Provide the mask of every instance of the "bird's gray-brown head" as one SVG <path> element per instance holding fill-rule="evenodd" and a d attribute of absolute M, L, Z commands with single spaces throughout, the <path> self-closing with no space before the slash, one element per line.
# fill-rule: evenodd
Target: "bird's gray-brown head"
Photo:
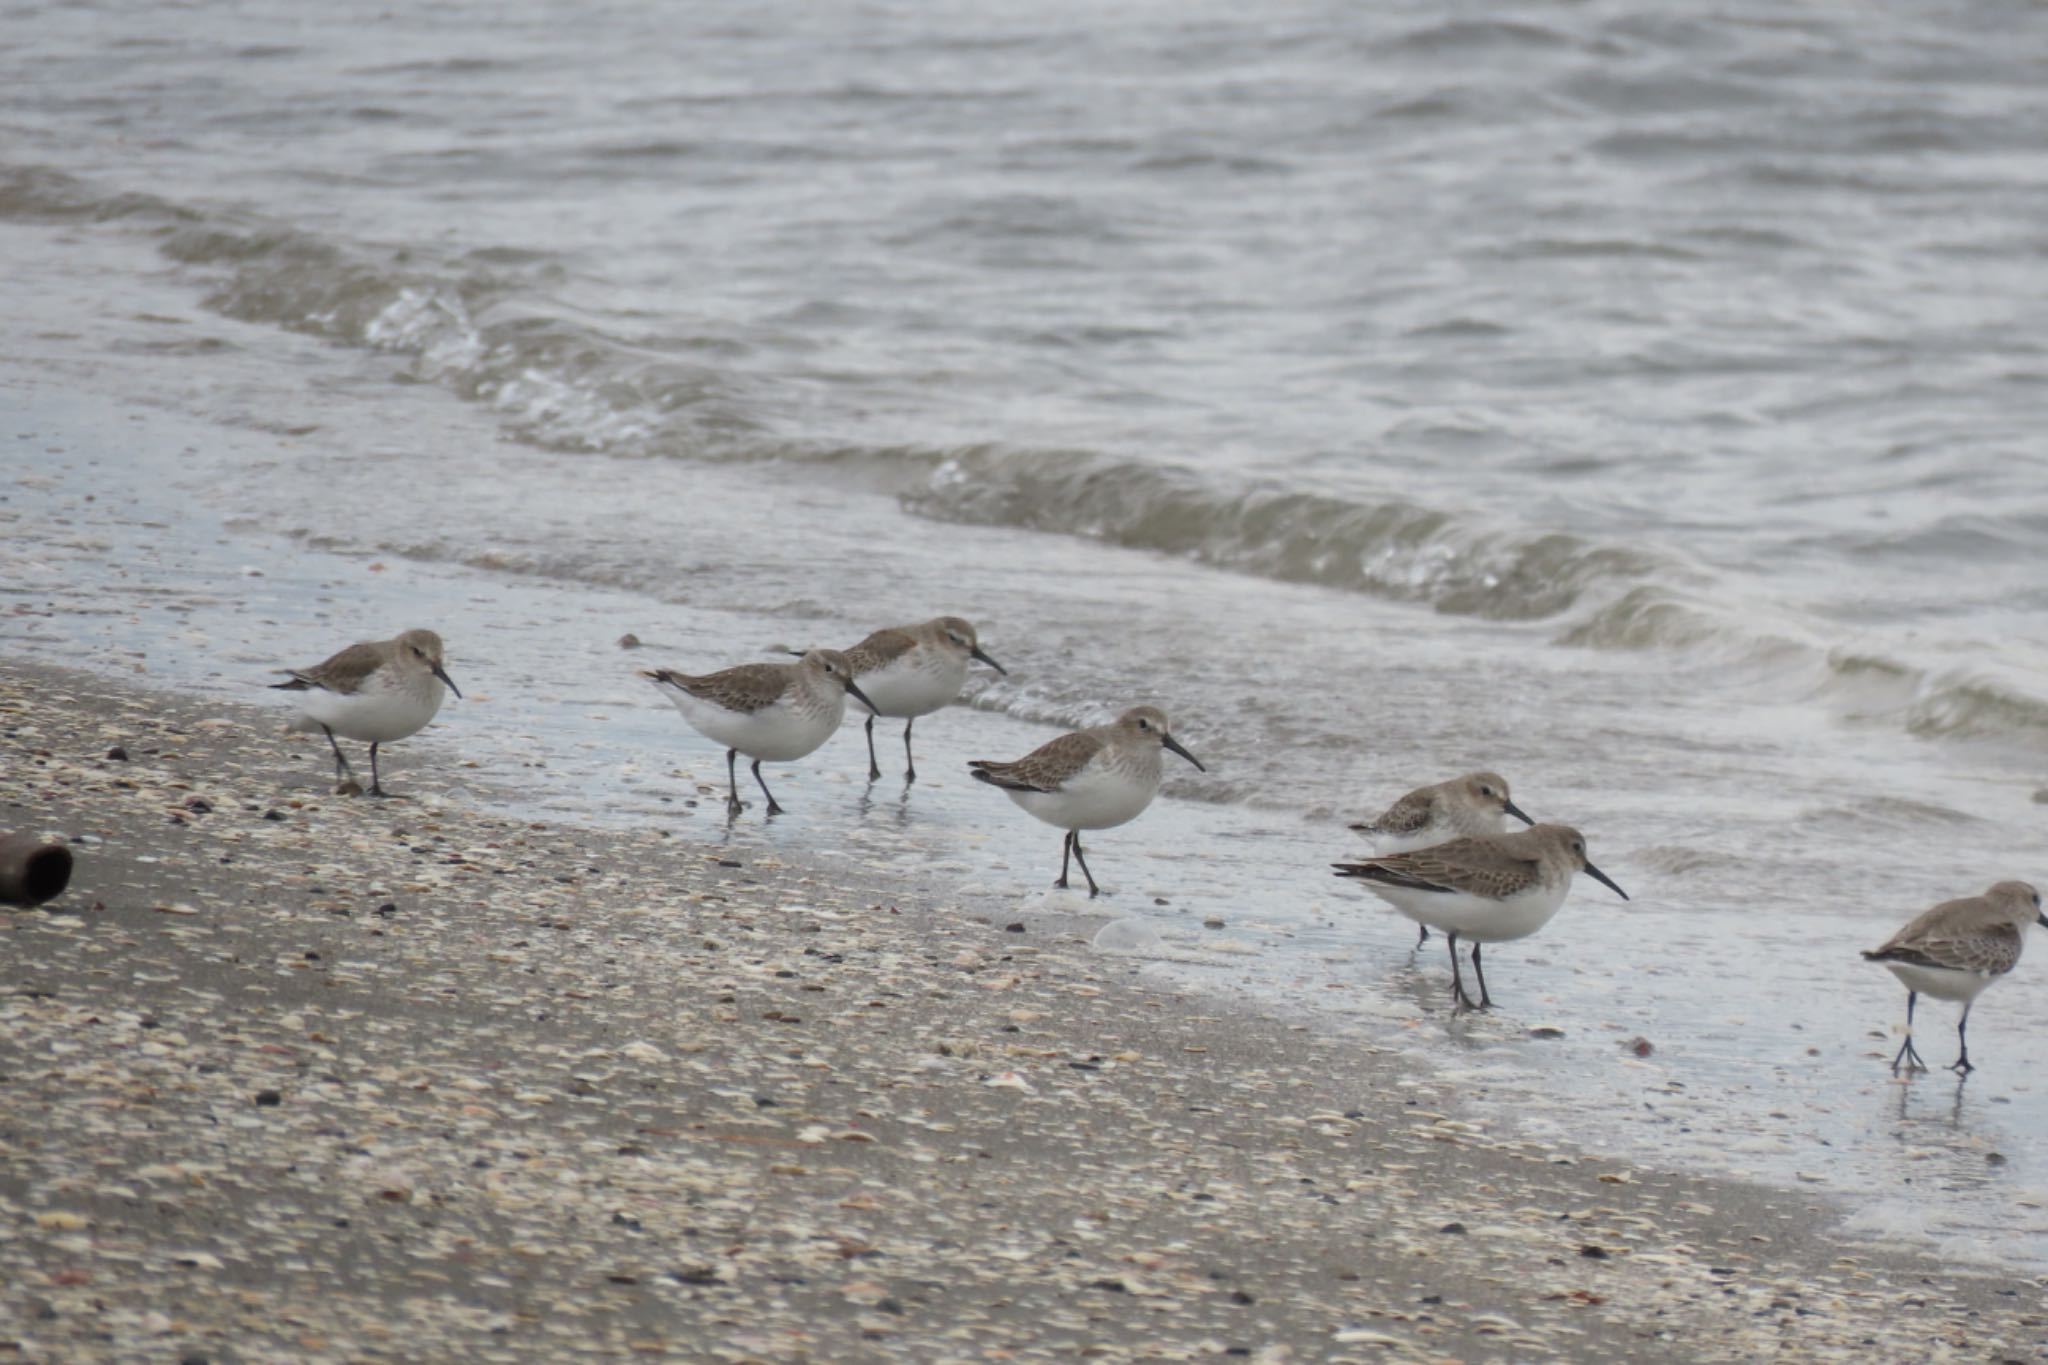
<path fill-rule="evenodd" d="M 1459 788 L 1469 801 L 1481 809 L 1496 811 L 1513 816 L 1529 825 L 1535 825 L 1535 821 L 1512 802 L 1507 781 L 1497 773 L 1482 770 L 1468 774 L 1458 780 Z"/>
<path fill-rule="evenodd" d="M 2014 926 L 2022 929 L 2030 923 L 2037 923 L 2048 928 L 2048 914 L 2043 913 L 2040 893 L 2030 884 L 2015 880 L 2008 880 L 1993 884 L 1986 893 L 1987 899 L 2011 915 Z"/>
<path fill-rule="evenodd" d="M 436 632 L 421 627 L 402 632 L 394 641 L 401 667 L 424 668 L 450 689 L 459 700 L 463 694 L 444 670 L 444 643 Z"/>
<path fill-rule="evenodd" d="M 855 682 L 853 668 L 847 656 L 839 650 L 819 648 L 808 651 L 800 659 L 797 665 L 833 682 L 872 710 L 876 709 Z"/>
<path fill-rule="evenodd" d="M 956 616 L 945 616 L 932 620 L 930 627 L 942 646 L 955 650 L 994 669 L 1006 677 L 1008 671 L 980 648 L 976 630 L 970 622 Z"/>
<path fill-rule="evenodd" d="M 1540 824 L 1532 827 L 1525 835 L 1540 835 L 1548 846 L 1562 856 L 1574 870 L 1582 871 L 1608 887 L 1625 901 L 1631 899 L 1622 888 L 1589 861 L 1585 838 L 1573 827 L 1554 824 Z"/>
<path fill-rule="evenodd" d="M 1199 770 L 1206 772 L 1204 765 L 1172 736 L 1166 714 L 1159 708 L 1147 704 L 1126 710 L 1116 721 L 1117 728 L 1137 737 L 1140 742 L 1154 743 L 1181 756 Z"/>

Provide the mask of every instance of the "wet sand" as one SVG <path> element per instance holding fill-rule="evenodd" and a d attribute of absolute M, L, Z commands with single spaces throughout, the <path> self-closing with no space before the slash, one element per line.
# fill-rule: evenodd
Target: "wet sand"
<path fill-rule="evenodd" d="M 1085 947 L 1086 922 L 1061 917 L 993 924 L 897 896 L 854 862 L 733 858 L 654 828 L 630 836 L 509 819 L 452 790 L 460 747 L 433 731 L 387 751 L 388 802 L 331 795 L 324 744 L 282 736 L 273 711 L 178 700 L 18 660 L 0 663 L 0 828 L 43 828 L 75 843 L 73 886 L 43 911 L 0 911 L 0 1354 L 17 1359 L 538 1359 L 583 1356 L 719 1360 L 1336 1359 L 2044 1359 L 2043 1283 L 1836 1245 L 1832 1209 L 1794 1194 L 1657 1172 L 1494 1136 L 1458 1114 L 1456 1095 L 1399 1059 L 1177 992 Z"/>

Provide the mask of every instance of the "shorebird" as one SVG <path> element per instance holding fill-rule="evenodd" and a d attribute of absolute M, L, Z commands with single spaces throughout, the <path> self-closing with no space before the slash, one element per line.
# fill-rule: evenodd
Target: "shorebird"
<path fill-rule="evenodd" d="M 761 775 L 761 761 L 792 761 L 814 752 L 840 724 L 848 693 L 865 703 L 868 699 L 852 680 L 850 660 L 837 650 L 809 651 L 792 664 L 748 663 L 699 677 L 665 669 L 639 671 L 658 686 L 693 728 L 727 748 L 729 780 L 728 814 L 735 817 L 744 806 L 737 795 L 736 758 L 741 752 L 751 756 L 753 773 L 767 800 L 766 815 L 783 813 Z"/>
<path fill-rule="evenodd" d="M 1928 1070 L 1912 1041 L 1914 1003 L 1919 993 L 1964 1004 L 1958 1026 L 1959 1058 L 1948 1068 L 1963 1076 L 1975 1069 L 1968 1059 L 1965 1031 L 1973 1000 L 1990 984 L 2011 971 L 2021 956 L 2025 928 L 2032 922 L 2048 928 L 2048 914 L 2042 914 L 2040 894 L 2028 883 L 2008 880 L 1996 883 L 1980 896 L 1944 901 L 1913 919 L 1876 950 L 1864 951 L 1863 958 L 1884 964 L 1909 991 L 1905 1041 L 1892 1061 L 1891 1072 Z"/>
<path fill-rule="evenodd" d="M 874 747 L 874 722 L 877 715 L 905 719 L 906 783 L 917 780 L 910 739 L 915 718 L 940 710 L 957 698 L 971 660 L 982 662 L 1007 677 L 1007 671 L 980 648 L 974 626 L 960 617 L 944 616 L 920 624 L 879 629 L 844 653 L 871 709 L 865 728 L 870 758 L 869 781 L 877 781 L 881 775 Z"/>
<path fill-rule="evenodd" d="M 462 695 L 444 669 L 444 649 L 440 637 L 429 629 L 409 629 L 392 640 L 356 643 L 309 668 L 289 671 L 289 679 L 273 688 L 300 693 L 301 717 L 287 728 L 287 733 L 324 732 L 335 755 L 337 783 L 355 778 L 335 736 L 368 742 L 373 778 L 368 795 L 385 798 L 378 769 L 378 746 L 414 735 L 436 715 L 448 691 Z"/>
<path fill-rule="evenodd" d="M 972 760 L 969 764 L 975 778 L 1001 789 L 1020 807 L 1042 821 L 1064 830 L 1062 870 L 1055 887 L 1068 888 L 1068 855 L 1081 866 L 1091 899 L 1100 893 L 1084 859 L 1078 832 L 1115 827 L 1135 818 L 1150 804 L 1161 782 L 1162 750 L 1168 748 L 1204 772 L 1204 766 L 1171 735 L 1166 714 L 1155 706 L 1135 706 L 1111 723 L 1073 732 L 1054 739 L 1017 761 Z"/>
<path fill-rule="evenodd" d="M 1443 931 L 1447 937 L 1453 974 L 1454 1013 L 1491 1007 L 1481 963 L 1482 944 L 1520 939 L 1539 931 L 1562 905 L 1575 872 L 1582 870 L 1627 900 L 1627 893 L 1587 860 L 1585 840 L 1577 830 L 1558 824 L 1539 824 L 1511 833 L 1467 836 L 1435 846 L 1354 863 L 1335 863 L 1338 876 L 1366 879 L 1369 889 L 1410 918 Z M 1463 987 L 1456 948 L 1460 936 L 1473 940 L 1472 962 L 1482 995 L 1475 1005 Z"/>
<path fill-rule="evenodd" d="M 1352 823 L 1347 827 L 1372 839 L 1374 853 L 1381 856 L 1423 848 L 1464 836 L 1504 832 L 1507 814 L 1531 825 L 1536 822 L 1512 802 L 1507 781 L 1495 772 L 1477 771 L 1443 782 L 1415 789 L 1402 796 L 1373 820 Z M 1428 940 L 1428 927 L 1419 925 L 1418 948 Z"/>

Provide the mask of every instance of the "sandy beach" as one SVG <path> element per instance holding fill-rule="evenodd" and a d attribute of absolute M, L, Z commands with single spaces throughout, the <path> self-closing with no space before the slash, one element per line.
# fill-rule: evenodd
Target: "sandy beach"
<path fill-rule="evenodd" d="M 1169 991 L 1085 946 L 1084 924 L 1058 917 L 989 923 L 903 896 L 847 867 L 726 856 L 659 828 L 623 835 L 516 820 L 446 791 L 457 750 L 431 733 L 387 753 L 388 802 L 330 795 L 324 745 L 280 736 L 275 712 L 179 700 L 101 678 L 14 661 L 0 662 L 0 828 L 47 830 L 75 847 L 73 885 L 45 909 L 0 912 L 0 1356 L 28 1360 L 493 1360 L 624 1357 L 738 1361 L 1075 1359 L 1430 1360 L 2038 1360 L 2048 1349 L 2042 1285 L 1836 1244 L 1830 1207 L 1792 1194 L 1641 1169 L 1499 1137 L 1459 1116 L 1457 1095 L 1386 1055 Z"/>

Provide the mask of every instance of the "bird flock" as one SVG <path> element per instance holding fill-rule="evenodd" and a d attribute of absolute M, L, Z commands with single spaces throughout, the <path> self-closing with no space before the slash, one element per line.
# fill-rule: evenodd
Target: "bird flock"
<path fill-rule="evenodd" d="M 1348 826 L 1373 844 L 1371 857 L 1332 864 L 1337 876 L 1359 882 L 1419 927 L 1419 948 L 1434 928 L 1447 939 L 1453 1014 L 1492 1008 L 1481 959 L 1484 945 L 1529 937 L 1554 917 L 1579 871 L 1628 900 L 1627 892 L 1589 861 L 1585 837 L 1568 825 L 1537 822 L 1514 803 L 1504 777 L 1482 770 L 1412 790 L 1372 819 Z M 848 696 L 865 707 L 870 782 L 882 777 L 872 734 L 877 718 L 904 719 L 905 781 L 916 781 L 912 727 L 957 698 L 973 661 L 1007 675 L 962 617 L 942 616 L 923 623 L 877 630 L 850 648 L 792 651 L 794 662 L 752 662 L 701 675 L 661 668 L 640 671 L 699 733 L 727 749 L 729 819 L 742 813 L 736 764 L 745 754 L 771 817 L 783 813 L 761 772 L 761 762 L 793 762 L 817 750 L 841 726 Z M 1070 864 L 1079 866 L 1092 898 L 1101 892 L 1085 860 L 1080 834 L 1122 825 L 1146 810 L 1158 791 L 1167 750 L 1206 772 L 1200 761 L 1173 736 L 1165 711 L 1142 704 L 1103 724 L 1065 734 L 1014 760 L 971 759 L 968 771 L 1036 818 L 1063 831 L 1059 888 L 1068 888 Z M 445 670 L 443 641 L 431 630 L 411 629 L 390 640 L 357 643 L 273 686 L 295 694 L 301 711 L 288 731 L 325 734 L 334 754 L 338 792 L 362 793 L 338 738 L 368 743 L 372 780 L 366 794 L 383 797 L 377 750 L 424 729 L 456 686 Z M 2028 924 L 2048 925 L 2038 890 L 2023 881 L 2000 881 L 1979 896 L 1941 902 L 1863 956 L 1888 968 L 1908 991 L 1905 1039 L 1892 1061 L 1892 1074 L 1927 1070 L 1911 1038 L 1913 1015 L 1920 994 L 1959 1003 L 1957 1074 L 1970 1073 L 1966 1025 L 1976 996 L 2017 965 Z M 1477 999 L 1465 988 L 1458 940 L 1468 941 Z M 1508 815 L 1528 828 L 1507 831 Z"/>

